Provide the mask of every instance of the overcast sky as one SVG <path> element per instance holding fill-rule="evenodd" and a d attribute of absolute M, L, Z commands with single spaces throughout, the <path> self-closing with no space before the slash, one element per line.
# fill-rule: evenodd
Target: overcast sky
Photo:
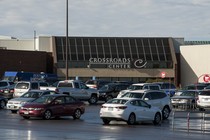
<path fill-rule="evenodd" d="M 69 31 L 69 36 L 89 36 L 120 37 L 183 37 L 187 40 L 210 40 L 210 0 L 69 0 L 69 25 L 68 23 Z M 35 30 L 37 36 L 45 35 L 56 36 L 66 36 L 66 0 L 0 0 L 0 35 L 7 36 L 11 36 L 19 38 L 33 38 Z"/>

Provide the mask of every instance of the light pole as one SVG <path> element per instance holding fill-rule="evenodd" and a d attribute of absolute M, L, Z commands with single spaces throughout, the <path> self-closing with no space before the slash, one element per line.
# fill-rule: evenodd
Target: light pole
<path fill-rule="evenodd" d="M 66 0 L 66 80 L 68 80 L 68 0 Z"/>

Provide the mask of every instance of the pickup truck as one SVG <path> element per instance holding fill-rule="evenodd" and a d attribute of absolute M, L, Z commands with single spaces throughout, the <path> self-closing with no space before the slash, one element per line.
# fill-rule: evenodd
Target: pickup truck
<path fill-rule="evenodd" d="M 52 90 L 56 90 L 58 92 L 62 94 L 66 94 L 71 96 L 79 100 L 87 101 L 91 104 L 96 104 L 98 102 L 99 94 L 98 90 L 96 89 L 90 88 L 86 86 L 86 84 L 78 80 L 66 80 L 62 81 L 59 81 L 57 85 L 57 87 L 47 87 L 46 89 Z"/>

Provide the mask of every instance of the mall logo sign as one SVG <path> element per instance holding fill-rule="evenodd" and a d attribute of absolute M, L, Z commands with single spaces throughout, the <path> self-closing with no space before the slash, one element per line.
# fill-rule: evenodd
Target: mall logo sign
<path fill-rule="evenodd" d="M 93 68 L 98 68 L 99 66 L 97 65 L 100 65 L 100 68 L 106 68 L 119 69 L 123 69 L 138 68 L 142 68 L 146 66 L 147 62 L 142 59 L 132 60 L 130 59 L 132 58 L 90 58 L 89 61 L 89 66 Z"/>

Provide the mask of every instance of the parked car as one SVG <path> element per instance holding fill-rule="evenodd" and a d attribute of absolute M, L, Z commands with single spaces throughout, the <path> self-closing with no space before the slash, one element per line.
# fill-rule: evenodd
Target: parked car
<path fill-rule="evenodd" d="M 42 96 L 47 95 L 60 94 L 54 91 L 46 90 L 31 90 L 27 92 L 21 96 L 16 98 L 10 99 L 7 104 L 7 108 L 9 111 L 10 109 L 12 113 L 16 113 L 19 109 L 22 106 L 26 103 L 30 102 Z"/>
<path fill-rule="evenodd" d="M 183 91 L 180 95 L 176 95 L 172 97 L 171 98 L 171 102 L 173 107 L 177 107 L 181 106 L 187 108 L 185 107 L 193 108 L 195 109 L 197 105 L 197 101 L 199 92 L 198 91 L 190 90 L 187 90 Z"/>
<path fill-rule="evenodd" d="M 12 84 L 14 85 L 11 85 L 5 88 L 0 89 L 0 96 L 2 96 L 8 99 L 9 99 L 13 98 L 14 90 L 14 88 L 16 84 Z"/>
<path fill-rule="evenodd" d="M 99 91 L 99 100 L 103 101 L 107 101 L 106 102 L 111 99 L 116 98 L 121 90 L 124 90 L 128 88 L 129 84 L 119 83 L 110 83 L 105 85 L 97 91 Z"/>
<path fill-rule="evenodd" d="M 170 97 L 174 96 L 176 90 L 176 86 L 172 83 L 168 82 L 155 82 L 155 84 L 159 84 L 161 88 L 161 90 L 164 90 L 168 96 L 169 95 Z"/>
<path fill-rule="evenodd" d="M 137 90 L 146 89 L 150 90 L 148 89 L 153 90 L 160 90 L 161 88 L 158 84 L 148 83 L 135 83 L 137 84 L 133 84 L 129 86 L 126 90 L 121 90 L 118 95 L 117 98 L 123 97 L 122 96 L 122 95 L 129 91 Z"/>
<path fill-rule="evenodd" d="M 97 80 L 88 80 L 84 83 L 89 87 L 92 88 L 99 89 L 104 85 L 110 83 L 111 83 L 111 81 L 99 79 L 95 79 Z"/>
<path fill-rule="evenodd" d="M 206 108 L 210 108 L 210 90 L 201 90 L 203 91 L 199 91 L 197 103 L 197 107 L 198 107 L 200 111 L 204 111 Z"/>
<path fill-rule="evenodd" d="M 112 83 L 119 83 L 131 85 L 134 83 L 131 81 L 115 81 Z"/>
<path fill-rule="evenodd" d="M 14 84 L 15 83 L 7 80 L 3 80 L 1 81 L 0 82 L 0 89 L 3 89 L 9 87 L 9 86 Z"/>
<path fill-rule="evenodd" d="M 32 102 L 26 104 L 21 107 L 19 111 L 19 115 L 26 119 L 28 119 L 31 117 L 40 117 L 47 120 L 53 117 L 68 116 L 73 116 L 74 119 L 79 119 L 81 116 L 85 111 L 85 104 L 82 102 L 68 95 L 60 94 L 56 94 L 52 95 L 48 95 L 42 96 Z"/>
<path fill-rule="evenodd" d="M 136 122 L 147 121 L 151 121 L 156 125 L 161 123 L 162 118 L 160 109 L 156 107 L 154 107 L 150 105 L 144 101 L 140 99 L 132 98 L 114 98 L 116 99 L 109 100 L 107 103 L 103 104 L 100 110 L 100 117 L 102 120 L 104 124 L 109 124 L 112 120 L 119 121 L 124 121 L 128 123 L 126 124 L 132 125 L 136 123 Z"/>
<path fill-rule="evenodd" d="M 4 109 L 5 108 L 8 101 L 8 99 L 0 96 L 0 109 Z"/>
<path fill-rule="evenodd" d="M 172 106 L 171 108 L 171 102 L 170 98 L 164 91 L 160 90 L 137 90 L 133 91 L 130 91 L 123 95 L 122 98 L 139 98 L 145 101 L 149 104 L 153 106 L 155 106 L 159 108 L 162 112 L 162 115 L 163 119 L 167 119 L 169 117 L 171 110 Z"/>
<path fill-rule="evenodd" d="M 202 83 L 197 83 L 199 84 L 193 84 L 185 85 L 187 86 L 183 87 L 183 90 L 195 90 L 200 91 L 204 89 L 206 86 L 207 88 L 207 85 Z"/>
<path fill-rule="evenodd" d="M 22 95 L 30 90 L 39 89 L 41 88 L 39 87 L 47 87 L 50 85 L 46 82 L 42 81 L 19 81 L 19 83 L 18 81 L 16 85 L 15 85 L 13 97 L 18 97 L 22 96 Z"/>

